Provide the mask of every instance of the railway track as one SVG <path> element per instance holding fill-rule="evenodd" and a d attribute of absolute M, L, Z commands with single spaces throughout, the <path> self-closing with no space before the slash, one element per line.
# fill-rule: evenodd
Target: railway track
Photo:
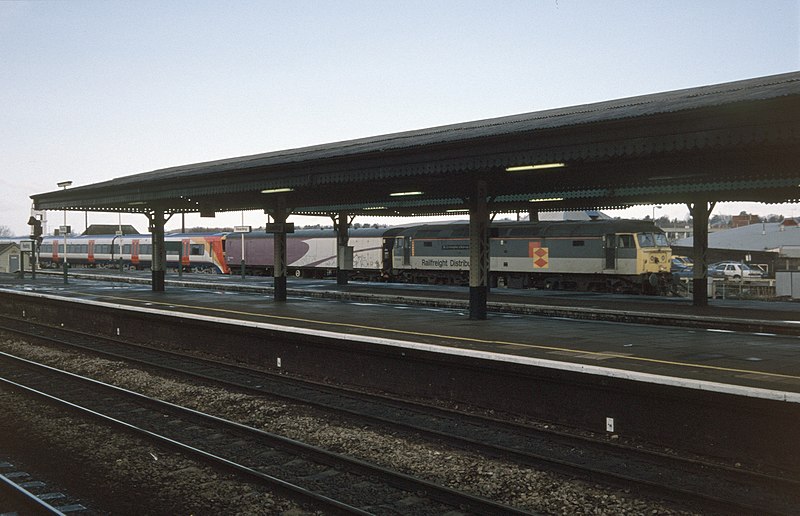
<path fill-rule="evenodd" d="M 793 478 L 754 473 L 747 470 L 667 455 L 505 422 L 347 390 L 183 355 L 12 319 L 4 319 L 1 328 L 19 334 L 85 350 L 222 384 L 229 388 L 233 386 L 250 392 L 307 404 L 393 428 L 413 431 L 461 447 L 515 460 L 525 464 L 557 471 L 599 482 L 627 488 L 634 487 L 655 495 L 683 501 L 690 500 L 698 507 L 729 513 L 793 514 L 800 501 L 800 482 Z"/>
<path fill-rule="evenodd" d="M 48 515 L 57 516 L 87 514 L 88 510 L 84 505 L 70 501 L 63 493 L 50 491 L 46 483 L 36 479 L 30 474 L 17 468 L 9 462 L 0 461 L 0 515 Z"/>
<path fill-rule="evenodd" d="M 168 446 L 206 462 L 229 470 L 249 480 L 267 484 L 272 488 L 321 508 L 328 513 L 349 514 L 390 514 L 411 512 L 415 514 L 524 514 L 528 513 L 316 447 L 142 395 L 5 353 L 0 353 L 0 384 L 31 396 L 40 397 L 65 409 L 94 417 L 156 442 L 162 446 Z"/>

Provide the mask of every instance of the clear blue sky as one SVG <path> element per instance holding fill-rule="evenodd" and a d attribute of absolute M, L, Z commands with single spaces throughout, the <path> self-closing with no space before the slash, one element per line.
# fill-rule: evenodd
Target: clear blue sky
<path fill-rule="evenodd" d="M 72 1 L 0 2 L 0 224 L 26 234 L 31 194 L 52 191 L 60 180 L 72 180 L 76 186 L 164 167 L 624 97 L 800 70 L 800 0 L 668 0 L 380 1 Z M 800 214 L 800 205 L 745 206 L 722 205 L 714 213 L 730 213 L 752 208 L 760 213 Z M 240 214 L 211 218 L 187 217 L 187 225 L 231 225 L 240 223 Z M 675 204 L 655 213 L 683 217 L 688 210 Z M 116 222 L 116 215 L 89 214 L 89 223 Z M 263 213 L 247 213 L 246 224 L 263 224 Z M 70 214 L 70 224 L 82 231 L 84 214 Z M 649 206 L 623 213 L 640 217 L 652 212 Z M 143 215 L 123 219 L 145 230 Z M 50 213 L 51 226 L 62 223 L 62 213 Z M 180 225 L 177 216 L 167 227 Z"/>

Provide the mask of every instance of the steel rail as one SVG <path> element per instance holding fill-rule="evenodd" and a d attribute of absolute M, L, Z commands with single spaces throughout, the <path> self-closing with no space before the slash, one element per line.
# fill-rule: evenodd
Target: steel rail
<path fill-rule="evenodd" d="M 391 427 L 418 432 L 463 448 L 476 449 L 495 456 L 509 457 L 523 463 L 583 477 L 606 484 L 624 487 L 636 486 L 650 493 L 683 501 L 690 499 L 718 510 L 755 510 L 769 512 L 759 497 L 748 501 L 746 494 L 750 494 L 753 486 L 780 486 L 786 492 L 800 493 L 800 481 L 782 476 L 767 475 L 701 461 L 599 441 L 590 438 L 535 428 L 402 400 L 369 394 L 246 368 L 240 366 L 124 342 L 81 332 L 24 321 L 25 324 L 39 326 L 47 330 L 115 344 L 126 349 L 134 347 L 135 353 L 114 352 L 56 338 L 10 329 L 24 335 L 90 351 L 229 386 L 234 386 L 259 395 L 268 395 L 350 415 Z M 392 412 L 391 417 L 367 413 L 363 408 L 356 409 L 313 400 L 301 396 L 275 392 L 265 386 L 265 379 L 298 385 L 350 399 L 366 400 L 370 403 L 387 403 L 399 410 L 417 411 L 443 418 L 458 418 L 458 429 L 438 429 L 402 419 L 397 411 Z M 610 450 L 622 456 L 614 460 L 622 466 L 616 469 L 614 462 L 605 466 L 586 464 L 586 456 L 561 458 L 557 454 L 532 452 L 516 444 L 539 434 L 549 443 L 564 442 L 567 448 L 583 447 L 593 448 L 595 452 L 606 453 Z M 680 477 L 717 478 L 728 476 L 728 493 L 713 494 L 705 482 L 695 481 L 694 489 L 668 484 L 658 471 L 670 469 L 681 470 Z M 223 367 L 256 376 L 248 381 L 234 382 L 216 375 L 188 370 L 187 359 L 200 363 L 213 372 Z M 479 432 L 477 436 L 459 435 L 469 425 L 490 427 L 518 435 L 513 439 L 505 438 L 505 444 L 493 443 Z M 644 478 L 623 472 L 635 460 L 648 462 L 649 478 Z M 141 358 L 142 350 L 164 357 L 171 357 L 180 362 L 180 366 L 170 366 L 163 360 Z M 775 503 L 792 508 L 796 499 Z M 779 509 L 771 512 L 777 514 L 791 512 Z M 7 318 L 17 323 L 23 322 L 13 318 Z"/>
<path fill-rule="evenodd" d="M 8 354 L 0 351 L 0 358 L 17 362 L 51 375 L 60 375 L 90 385 L 96 390 L 100 389 L 166 410 L 208 421 L 222 428 L 248 433 L 266 441 L 268 446 L 276 446 L 297 455 L 311 456 L 318 462 L 340 468 L 345 467 L 352 472 L 372 478 L 380 478 L 399 489 L 422 493 L 444 504 L 462 508 L 466 507 L 478 514 L 532 514 L 527 512 L 438 485 L 362 461 L 218 417 L 161 400 L 85 377 Z M 366 511 L 272 476 L 225 458 L 77 404 L 1 377 L 0 381 L 80 412 L 103 420 L 205 460 L 263 481 L 312 501 L 338 513 L 357 514 L 371 514 Z"/>
<path fill-rule="evenodd" d="M 41 499 L 31 492 L 4 475 L 0 473 L 0 490 L 8 493 L 11 498 L 19 501 L 30 514 L 37 514 L 57 516 L 66 516 L 65 513 Z M 3 507 L 2 510 L 7 510 L 7 507 Z"/>

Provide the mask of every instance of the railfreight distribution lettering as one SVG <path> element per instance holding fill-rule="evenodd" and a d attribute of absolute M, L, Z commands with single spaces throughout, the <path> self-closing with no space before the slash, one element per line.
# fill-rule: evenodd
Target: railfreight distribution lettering
<path fill-rule="evenodd" d="M 422 266 L 426 267 L 437 268 L 452 268 L 459 267 L 457 268 L 469 267 L 469 259 L 422 259 Z"/>

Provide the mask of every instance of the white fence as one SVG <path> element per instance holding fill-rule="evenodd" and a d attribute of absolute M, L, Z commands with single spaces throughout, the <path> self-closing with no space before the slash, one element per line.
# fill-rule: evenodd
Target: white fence
<path fill-rule="evenodd" d="M 707 289 L 707 294 L 709 298 L 716 299 L 772 299 L 776 297 L 776 280 L 766 279 L 751 280 L 715 278 L 708 278 Z M 684 293 L 688 296 L 691 296 L 693 291 L 693 282 L 692 278 L 682 278 L 678 290 L 679 294 Z M 796 281 L 800 287 L 800 276 L 799 275 Z"/>
<path fill-rule="evenodd" d="M 800 271 L 778 271 L 776 274 L 776 295 L 780 297 L 788 297 L 792 299 L 800 299 Z"/>

